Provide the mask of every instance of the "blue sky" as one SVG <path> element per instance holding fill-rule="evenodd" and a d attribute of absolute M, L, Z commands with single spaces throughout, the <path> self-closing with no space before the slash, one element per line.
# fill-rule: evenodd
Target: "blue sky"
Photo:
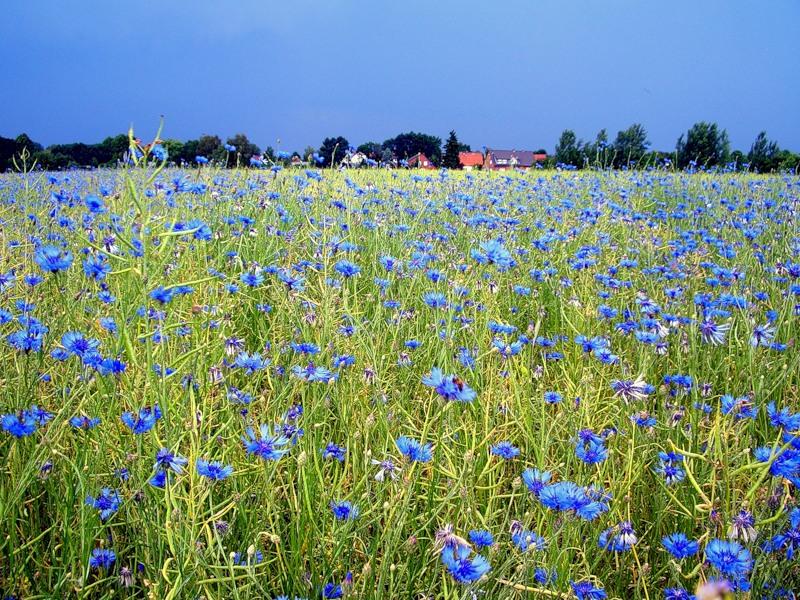
<path fill-rule="evenodd" d="M 297 151 L 330 135 L 345 135 L 352 144 L 387 138 L 411 129 L 445 137 L 450 128 L 473 147 L 552 148 L 564 127 L 589 140 L 604 126 L 611 136 L 634 121 L 644 123 L 654 148 L 672 150 L 678 135 L 698 120 L 714 120 L 727 129 L 734 147 L 746 150 L 762 128 L 785 147 L 800 151 L 800 78 L 798 74 L 800 3 L 796 0 L 760 2 L 733 0 L 611 0 L 401 1 L 322 0 L 150 1 L 131 2 L 39 0 L 5 3 L 0 24 L 0 135 L 11 136 L 23 131 L 44 144 L 73 141 L 94 142 L 133 125 L 142 137 L 154 134 L 160 114 L 165 116 L 165 136 L 183 139 L 213 132 L 225 137 L 241 131 L 261 145 Z"/>

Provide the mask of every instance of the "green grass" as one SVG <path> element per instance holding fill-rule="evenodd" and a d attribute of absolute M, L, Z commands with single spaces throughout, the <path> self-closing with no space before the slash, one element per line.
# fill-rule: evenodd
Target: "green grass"
<path fill-rule="evenodd" d="M 56 415 L 30 438 L 0 433 L 0 589 L 21 598 L 79 597 L 226 598 L 318 597 L 321 587 L 352 572 L 352 598 L 573 597 L 569 581 L 593 580 L 613 598 L 662 598 L 665 586 L 692 589 L 715 571 L 698 556 L 678 565 L 660 546 L 662 536 L 680 531 L 702 542 L 725 537 L 730 520 L 744 507 L 754 513 L 760 537 L 754 545 L 753 596 L 800 582 L 797 563 L 759 550 L 757 545 L 784 528 L 796 493 L 790 482 L 767 474 L 751 453 L 757 446 L 782 446 L 782 432 L 770 425 L 765 408 L 769 400 L 798 411 L 797 297 L 788 292 L 791 281 L 775 281 L 774 266 L 798 261 L 798 178 L 670 173 L 451 173 L 447 176 L 379 170 L 326 173 L 318 182 L 299 172 L 129 170 L 55 174 L 6 175 L 0 181 L 0 272 L 15 271 L 18 281 L 0 295 L 0 306 L 18 316 L 17 299 L 37 305 L 31 314 L 49 327 L 41 353 L 0 346 L 0 413 L 13 413 L 36 403 Z M 636 295 L 649 297 L 667 313 L 696 319 L 695 293 L 743 295 L 751 306 L 730 311 L 731 330 L 722 346 L 703 344 L 696 323 L 670 327 L 663 356 L 637 341 L 596 316 L 599 304 L 637 311 Z M 550 470 L 554 480 L 600 485 L 613 495 L 609 511 L 592 523 L 545 509 L 519 479 L 527 467 Z M 483 552 L 493 567 L 484 580 L 465 588 L 450 577 L 434 549 L 434 533 L 448 523 L 464 538 L 470 529 L 490 529 L 496 545 Z M 247 424 L 277 424 L 292 405 L 301 404 L 303 435 L 277 463 L 246 456 L 241 439 Z M 99 376 L 74 357 L 60 363 L 49 356 L 67 330 L 101 340 L 103 356 L 119 357 L 128 367 L 120 377 Z M 314 363 L 330 368 L 333 355 L 352 354 L 357 362 L 331 384 L 303 382 L 289 375 L 291 367 L 309 362 L 289 349 L 290 340 L 318 344 Z M 563 360 L 545 360 L 546 349 L 530 343 L 508 360 L 492 349 L 488 321 L 515 324 L 528 338 L 570 336 L 555 347 Z M 25 274 L 41 272 L 33 260 L 35 245 L 51 234 L 62 236 L 76 259 L 68 271 L 52 274 L 32 289 L 21 281 Z M 434 458 L 429 464 L 405 464 L 398 480 L 378 482 L 372 459 L 401 458 L 393 443 L 401 434 L 435 445 Z M 252 290 L 238 282 L 239 275 L 257 265 L 287 267 L 308 260 L 305 291 L 290 294 L 274 274 Z M 420 381 L 435 366 L 460 377 L 478 393 L 472 404 L 446 403 Z M 586 466 L 574 455 L 574 441 L 580 429 L 616 430 L 607 440 L 608 460 Z M 117 301 L 104 305 L 81 267 L 83 248 L 111 255 L 107 287 Z M 270 367 L 251 376 L 226 366 L 225 339 L 241 337 L 245 349 L 272 359 Z M 164 446 L 188 458 L 190 464 L 162 490 L 149 485 L 156 452 Z M 504 272 L 469 258 L 480 242 L 501 237 L 519 264 Z M 640 538 L 632 551 L 616 554 L 597 547 L 600 531 L 627 519 Z M 422 248 L 445 277 L 435 284 L 422 269 L 386 274 L 378 259 L 389 254 L 406 263 Z M 659 388 L 646 400 L 627 405 L 612 394 L 611 381 L 639 376 Z M 134 435 L 120 422 L 121 413 L 157 403 L 164 416 L 149 433 Z M 765 322 L 765 310 L 777 311 L 775 340 L 791 344 L 784 352 L 749 346 L 752 327 Z M 656 472 L 659 450 L 684 453 L 687 479 L 669 488 Z M 105 185 L 107 211 L 83 223 L 84 204 L 53 201 L 51 193 L 96 194 Z M 83 499 L 107 486 L 120 491 L 122 506 L 105 524 Z M 573 342 L 575 335 L 606 336 L 620 363 L 605 366 Z M 522 554 L 509 540 L 513 519 L 548 539 L 547 550 Z M 626 257 L 638 260 L 638 269 L 620 269 L 616 278 L 631 283 L 601 300 L 596 276 Z M 719 410 L 723 394 L 750 395 L 759 412 L 755 419 L 738 419 Z M 359 247 L 346 255 L 362 272 L 334 287 L 337 239 Z M 193 467 L 197 458 L 217 459 L 235 467 L 231 478 L 211 485 Z M 728 287 L 709 287 L 704 260 L 744 273 Z M 161 307 L 147 296 L 154 288 L 189 283 L 195 290 Z M 118 558 L 110 573 L 89 571 L 91 550 L 111 546 Z M 171 232 L 175 223 L 199 219 L 215 233 L 210 241 Z M 576 271 L 568 263 L 582 246 L 597 244 L 606 235 L 592 268 Z M 691 375 L 695 385 L 687 395 L 671 397 L 662 379 L 673 374 Z M 345 499 L 361 509 L 356 521 L 335 522 L 329 504 Z M 510 462 L 489 454 L 490 445 L 509 439 L 522 453 Z M 203 193 L 164 194 L 180 175 L 207 188 Z M 253 396 L 246 415 L 226 398 L 226 386 L 234 386 Z M 81 413 L 103 420 L 90 431 L 75 431 L 67 420 Z M 544 590 L 533 577 L 536 566 L 558 570 L 558 581 Z M 331 441 L 347 447 L 346 461 L 323 460 L 321 450 Z M 444 291 L 451 306 L 431 309 L 421 299 L 427 291 Z M 261 550 L 262 563 L 236 567 L 231 555 Z M 653 428 L 636 428 L 629 417 L 644 410 L 658 420 Z M 114 250 L 101 250 L 111 215 L 117 215 Z M 474 352 L 475 370 L 462 367 L 456 355 L 463 346 Z M 682 233 L 703 229 L 706 235 L 685 233 L 696 246 L 676 256 Z M 160 322 L 136 314 L 140 306 L 166 311 Z M 542 395 L 550 389 L 564 395 L 561 405 L 545 406 Z M 99 326 L 100 317 L 113 317 L 120 331 L 114 336 Z M 134 570 L 134 586 L 119 586 L 120 567 Z M 557 273 L 538 283 L 528 271 L 550 267 Z M 667 282 L 650 268 L 662 267 L 685 278 Z M 677 301 L 665 298 L 665 287 L 684 288 Z M 338 333 L 345 321 L 357 325 L 351 338 Z M 549 252 L 533 244 L 552 231 Z M 135 259 L 129 251 L 138 238 L 145 254 Z M 154 364 L 176 370 L 165 378 L 153 372 Z M 384 297 L 373 278 L 392 280 Z M 20 326 L 13 322 L 0 325 L 3 338 Z M 517 284 L 532 288 L 530 297 L 512 293 Z M 398 366 L 400 353 L 408 351 L 412 365 Z M 403 348 L 410 338 L 423 343 L 416 351 Z M 743 234 L 747 228 L 760 230 L 754 243 Z M 130 474 L 124 483 L 114 475 L 123 466 Z M 471 289 L 466 299 L 456 295 L 457 285 Z M 389 299 L 401 302 L 401 311 L 383 305 Z M 169 338 L 157 344 L 157 327 Z"/>

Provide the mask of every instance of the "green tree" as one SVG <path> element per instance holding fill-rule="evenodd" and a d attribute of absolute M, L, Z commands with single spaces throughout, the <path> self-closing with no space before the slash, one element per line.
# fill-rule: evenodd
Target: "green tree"
<path fill-rule="evenodd" d="M 692 163 L 696 166 L 712 166 L 723 165 L 728 162 L 730 153 L 728 136 L 726 130 L 720 130 L 716 123 L 698 122 L 691 127 L 685 136 L 681 135 L 676 145 L 676 151 L 678 158 L 678 167 L 685 168 Z"/>
<path fill-rule="evenodd" d="M 374 142 L 367 142 L 358 146 L 357 151 L 361 152 L 371 159 L 376 160 L 380 160 L 383 153 L 383 147 L 380 143 Z"/>
<path fill-rule="evenodd" d="M 581 167 L 583 163 L 583 142 L 578 140 L 574 131 L 568 129 L 563 131 L 555 148 L 555 158 L 556 162 L 565 165 L 571 165 L 577 167 Z"/>
<path fill-rule="evenodd" d="M 400 160 L 409 158 L 421 152 L 436 165 L 441 163 L 442 154 L 441 152 L 442 142 L 441 138 L 431 135 L 410 131 L 412 132 L 402 133 L 395 137 L 387 140 L 383 143 L 383 147 L 391 150 L 394 157 Z"/>
<path fill-rule="evenodd" d="M 238 163 L 241 166 L 249 166 L 252 157 L 260 154 L 260 148 L 255 144 L 250 141 L 246 135 L 242 133 L 239 133 L 227 139 L 227 144 L 234 146 L 236 149 L 236 153 L 238 156 L 238 160 L 232 160 L 230 166 L 234 166 Z"/>
<path fill-rule="evenodd" d="M 455 131 L 451 129 L 446 143 L 442 163 L 443 166 L 449 169 L 460 169 L 461 165 L 459 159 L 459 152 L 461 148 L 461 144 L 459 142 Z"/>
<path fill-rule="evenodd" d="M 225 151 L 222 145 L 222 142 L 219 136 L 204 134 L 197 141 L 197 155 L 203 156 L 211 160 L 221 160 L 225 155 Z M 190 158 L 194 162 L 194 156 Z"/>
<path fill-rule="evenodd" d="M 324 139 L 320 148 L 319 153 L 322 159 L 322 166 L 327 167 L 331 167 L 339 165 L 347 153 L 349 146 L 348 140 L 341 135 L 336 137 L 329 137 Z"/>
<path fill-rule="evenodd" d="M 645 129 L 641 124 L 635 123 L 623 131 L 619 131 L 613 145 L 614 153 L 614 167 L 629 167 L 640 162 L 645 155 L 650 144 L 647 138 L 647 134 Z"/>
<path fill-rule="evenodd" d="M 769 172 L 778 169 L 778 157 L 780 152 L 780 148 L 777 142 L 769 140 L 765 131 L 761 131 L 752 145 L 746 159 L 750 163 L 750 168 L 762 172 Z"/>

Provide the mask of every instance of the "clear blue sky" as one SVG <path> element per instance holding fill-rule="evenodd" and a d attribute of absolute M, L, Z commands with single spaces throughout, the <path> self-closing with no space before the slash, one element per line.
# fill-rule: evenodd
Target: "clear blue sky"
<path fill-rule="evenodd" d="M 587 140 L 605 126 L 611 136 L 634 121 L 644 123 L 654 148 L 672 150 L 678 135 L 697 120 L 713 120 L 728 129 L 733 147 L 746 150 L 762 128 L 785 147 L 800 151 L 800 1 L 682 0 L 586 0 L 424 1 L 288 0 L 162 0 L 112 1 L 30 0 L 4 3 L 0 20 L 0 135 L 11 136 L 23 131 L 44 144 L 73 141 L 96 142 L 133 124 L 142 137 L 154 134 L 159 115 L 166 115 L 165 136 L 184 139 L 214 132 L 223 137 L 242 131 L 260 145 L 292 150 L 319 144 L 324 136 L 344 134 L 352 144 L 384 139 L 409 129 L 445 136 L 451 128 L 472 147 L 553 148 L 560 132 L 568 127 Z"/>

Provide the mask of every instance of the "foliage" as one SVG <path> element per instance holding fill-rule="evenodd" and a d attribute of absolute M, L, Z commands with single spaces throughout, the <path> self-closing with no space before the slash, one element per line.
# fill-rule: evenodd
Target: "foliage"
<path fill-rule="evenodd" d="M 698 122 L 691 127 L 685 137 L 681 135 L 676 145 L 676 151 L 678 159 L 678 164 L 682 169 L 692 165 L 705 168 L 724 165 L 729 161 L 730 151 L 727 131 L 719 129 L 716 123 Z"/>
<path fill-rule="evenodd" d="M 382 145 L 384 149 L 389 149 L 398 160 L 407 159 L 419 153 L 423 153 L 435 165 L 441 164 L 442 154 L 441 146 L 442 142 L 440 138 L 432 135 L 410 131 L 412 132 L 402 133 L 393 138 L 386 140 Z"/>
<path fill-rule="evenodd" d="M 329 137 L 324 139 L 318 151 L 322 161 L 322 166 L 329 167 L 338 166 L 348 152 L 350 146 L 348 140 L 341 136 L 336 137 Z"/>
<path fill-rule="evenodd" d="M 575 167 L 579 167 L 583 166 L 584 158 L 584 147 L 583 142 L 578 140 L 574 131 L 567 129 L 562 132 L 555 149 L 555 159 L 557 163 L 564 165 L 570 165 Z"/>
<path fill-rule="evenodd" d="M 459 160 L 459 154 L 462 146 L 459 142 L 455 131 L 451 129 L 445 146 L 445 150 L 442 161 L 442 166 L 449 169 L 458 169 L 462 167 Z"/>
<path fill-rule="evenodd" d="M 20 598 L 337 598 L 685 598 L 704 582 L 720 578 L 759 597 L 789 598 L 800 578 L 798 492 L 800 481 L 800 359 L 793 345 L 800 334 L 800 251 L 797 176 L 635 171 L 419 173 L 390 170 L 276 170 L 271 177 L 209 164 L 199 169 L 170 169 L 134 140 L 131 163 L 118 170 L 5 174 L 0 180 L 4 243 L 0 291 L 0 590 Z"/>

